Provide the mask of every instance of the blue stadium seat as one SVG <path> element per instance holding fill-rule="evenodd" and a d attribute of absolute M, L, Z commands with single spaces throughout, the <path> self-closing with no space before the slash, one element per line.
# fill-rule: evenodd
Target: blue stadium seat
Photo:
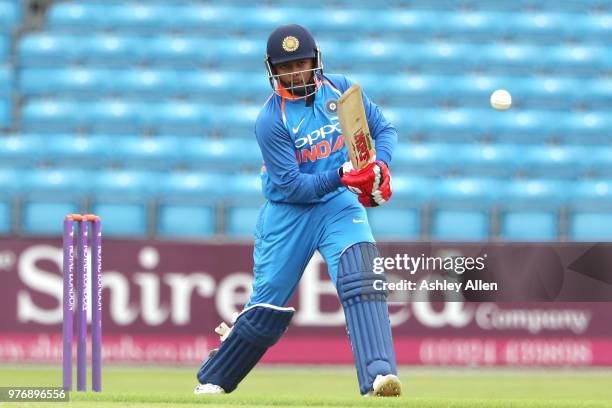
<path fill-rule="evenodd" d="M 400 133 L 424 133 L 429 135 L 442 136 L 445 138 L 473 138 L 481 121 L 484 112 L 479 112 L 472 110 L 459 109 L 446 111 L 438 109 L 416 109 L 394 108 L 386 108 L 384 113 L 388 120 L 396 126 Z"/>
<path fill-rule="evenodd" d="M 494 43 L 483 46 L 471 46 L 472 53 L 465 57 L 469 62 L 469 66 L 473 68 L 481 68 L 485 69 L 498 68 L 510 69 L 524 67 L 529 64 L 535 67 L 542 63 L 541 54 L 543 50 L 538 46 L 527 43 L 513 43 L 505 45 Z"/>
<path fill-rule="evenodd" d="M 99 9 L 93 10 L 94 13 L 103 10 L 108 10 L 110 13 L 108 20 L 104 26 L 110 27 L 141 28 L 162 27 L 165 21 L 172 20 L 177 17 L 172 13 L 177 7 L 169 7 L 161 4 L 133 3 L 115 5 L 111 8 L 103 4 L 98 4 Z"/>
<path fill-rule="evenodd" d="M 49 201 L 27 201 L 23 203 L 21 208 L 22 214 L 21 229 L 28 234 L 45 235 L 51 235 L 58 236 L 62 233 L 63 227 L 62 219 L 67 214 L 79 213 L 79 202 L 66 202 L 51 200 Z"/>
<path fill-rule="evenodd" d="M 507 88 L 508 80 L 504 77 L 481 74 L 474 75 L 465 73 L 467 75 L 447 76 L 440 76 L 438 80 L 444 83 L 444 87 L 431 91 L 439 93 L 441 97 L 452 99 L 460 99 L 462 102 L 466 100 L 476 100 L 480 103 L 486 102 L 491 92 L 500 88 Z M 421 81 L 414 82 L 414 86 L 421 86 Z"/>
<path fill-rule="evenodd" d="M 405 65 L 407 64 L 401 56 L 406 53 L 403 46 L 394 41 L 357 41 L 344 44 L 344 47 L 339 47 L 337 42 L 321 42 L 321 51 L 324 53 L 325 59 L 331 66 L 340 67 L 347 67 L 351 69 L 360 68 L 377 67 L 394 63 L 396 68 L 398 63 Z"/>
<path fill-rule="evenodd" d="M 261 107 L 257 105 L 247 105 L 229 104 L 227 105 L 211 105 L 207 107 L 208 125 L 210 130 L 231 135 L 240 135 L 243 137 L 253 137 L 255 123 Z"/>
<path fill-rule="evenodd" d="M 176 87 L 175 92 L 197 97 L 203 97 L 217 101 L 221 100 L 234 102 L 236 98 L 252 98 L 258 101 L 264 100 L 267 95 L 271 93 L 271 88 L 267 79 L 263 73 L 255 73 L 236 71 L 210 71 L 191 70 L 178 73 L 176 82 L 172 85 Z"/>
<path fill-rule="evenodd" d="M 263 201 L 261 179 L 259 175 L 237 175 L 227 176 L 226 184 L 228 199 L 241 204 L 245 200 L 251 203 L 257 203 Z"/>
<path fill-rule="evenodd" d="M 0 97 L 4 98 L 8 98 L 11 94 L 13 89 L 12 76 L 12 68 L 8 65 L 0 65 Z"/>
<path fill-rule="evenodd" d="M 500 176 L 504 177 L 510 175 L 518 169 L 521 158 L 523 147 L 519 145 L 505 144 L 474 144 L 459 143 L 455 144 L 448 144 L 446 154 L 441 160 L 445 163 L 448 170 L 456 174 L 471 174 L 476 175 L 485 174 L 489 176 Z"/>
<path fill-rule="evenodd" d="M 561 145 L 557 146 L 539 145 L 530 145 L 524 147 L 521 152 L 520 161 L 521 167 L 523 171 L 529 174 L 538 176 L 539 175 L 557 177 L 570 177 L 578 175 L 585 169 L 584 162 L 587 157 L 585 149 L 581 146 Z"/>
<path fill-rule="evenodd" d="M 433 22 L 438 14 L 443 18 L 433 25 L 438 27 L 438 33 L 443 33 L 451 35 L 455 38 L 462 35 L 469 34 L 474 34 L 494 36 L 504 35 L 508 29 L 506 29 L 507 21 L 511 19 L 511 15 L 498 12 L 478 10 L 462 11 L 457 11 L 453 10 L 449 12 L 439 12 L 433 13 Z"/>
<path fill-rule="evenodd" d="M 609 178 L 605 179 L 597 179 L 583 180 L 573 183 L 571 189 L 568 193 L 568 197 L 573 207 L 581 209 L 589 209 L 605 207 L 609 206 L 612 201 L 612 179 Z"/>
<path fill-rule="evenodd" d="M 576 20 L 580 20 L 582 16 L 577 16 L 568 14 L 548 12 L 514 13 L 506 20 L 505 25 L 507 29 L 506 34 L 521 37 L 527 37 L 539 40 L 546 38 L 551 38 L 556 39 L 565 38 L 569 35 L 572 25 Z"/>
<path fill-rule="evenodd" d="M 419 238 L 421 225 L 420 210 L 413 208 L 401 208 L 390 204 L 368 211 L 368 219 L 374 235 L 377 240 L 415 240 Z"/>
<path fill-rule="evenodd" d="M 508 211 L 503 214 L 501 218 L 501 229 L 500 234 L 503 239 L 511 241 L 534 241 L 555 240 L 558 235 L 558 216 L 555 212 L 537 211 Z"/>
<path fill-rule="evenodd" d="M 114 93 L 142 95 L 151 94 L 166 94 L 171 95 L 176 93 L 177 83 L 185 81 L 181 73 L 170 70 L 150 69 L 136 70 L 138 69 L 122 70 L 114 73 L 114 80 L 108 81 L 114 85 L 107 88 Z"/>
<path fill-rule="evenodd" d="M 19 88 L 22 93 L 29 96 L 54 95 L 65 96 L 71 94 L 98 97 L 102 94 L 113 93 L 130 93 L 135 88 L 141 91 L 141 84 L 132 70 L 112 70 L 83 67 L 75 68 L 26 68 L 20 72 Z"/>
<path fill-rule="evenodd" d="M 116 149 L 123 145 L 121 136 L 90 135 L 86 136 L 75 134 L 30 135 L 26 134 L 21 137 L 40 143 L 42 148 L 41 157 L 45 162 L 54 163 L 57 165 L 63 165 L 67 167 L 86 168 L 95 168 L 104 164 L 112 158 L 115 158 Z"/>
<path fill-rule="evenodd" d="M 487 174 L 491 176 L 506 176 L 513 173 L 517 168 L 521 152 L 519 146 L 507 144 L 442 143 L 419 143 L 411 144 L 399 143 L 396 147 L 394 153 L 394 167 L 399 167 L 403 170 L 424 175 L 438 175 L 451 172 L 457 174 Z"/>
<path fill-rule="evenodd" d="M 18 192 L 22 184 L 22 180 L 20 179 L 24 176 L 19 171 L 13 167 L 0 167 L 0 195 L 3 199 L 7 199 L 11 197 L 14 193 Z"/>
<path fill-rule="evenodd" d="M 609 107 L 612 105 L 612 79 L 608 79 L 604 77 L 598 77 L 594 80 L 584 83 L 580 94 L 581 98 L 581 102 L 590 105 L 599 105 Z"/>
<path fill-rule="evenodd" d="M 434 195 L 432 190 L 432 186 L 439 181 L 437 179 L 429 177 L 410 176 L 399 173 L 393 175 L 392 186 L 393 184 L 393 200 L 399 204 L 403 203 L 411 205 L 418 205 L 428 203 Z"/>
<path fill-rule="evenodd" d="M 552 0 L 517 0 L 519 1 L 509 3 L 507 2 L 496 2 L 496 5 L 522 9 L 543 9 L 547 10 L 579 12 L 597 11 L 609 7 L 609 2 L 606 0 L 592 0 L 570 1 L 559 2 Z M 473 3 L 479 4 L 490 5 L 490 1 L 484 0 L 469 0 Z"/>
<path fill-rule="evenodd" d="M 9 37 L 0 33 L 0 62 L 4 62 L 4 61 L 8 60 L 9 54 Z"/>
<path fill-rule="evenodd" d="M 92 27 L 100 29 L 119 28 L 123 30 L 136 29 L 199 29 L 206 27 L 233 28 L 240 19 L 244 19 L 249 9 L 239 9 L 222 6 L 212 7 L 204 5 L 179 4 L 169 5 L 165 4 L 129 3 L 124 4 L 116 3 L 110 5 L 101 3 L 65 4 L 60 3 L 52 7 L 49 14 L 49 25 L 54 28 L 63 28 L 80 29 Z"/>
<path fill-rule="evenodd" d="M 147 209 L 145 203 L 133 202 L 99 202 L 95 201 L 92 205 L 92 212 L 101 217 L 103 221 L 103 232 L 105 236 L 142 236 L 146 234 L 147 230 Z"/>
<path fill-rule="evenodd" d="M 264 48 L 265 40 L 254 40 L 248 38 L 228 38 L 209 40 L 201 39 L 197 39 L 198 47 L 203 47 L 207 50 L 206 59 L 207 63 L 215 64 L 224 69 L 230 67 L 240 66 L 257 67 L 261 66 L 264 53 Z"/>
<path fill-rule="evenodd" d="M 560 120 L 567 114 L 562 112 L 535 110 L 520 110 L 504 112 L 498 112 L 490 109 L 487 111 L 483 112 L 482 120 L 486 121 L 486 128 L 489 134 L 494 135 L 497 139 L 516 140 L 541 140 L 558 132 Z"/>
<path fill-rule="evenodd" d="M 125 170 L 109 171 L 103 171 L 95 172 L 87 182 L 92 185 L 92 194 L 102 200 L 114 199 L 121 200 L 130 200 L 141 201 L 154 196 L 157 190 L 157 184 L 154 180 L 159 180 L 160 174 L 144 170 Z"/>
<path fill-rule="evenodd" d="M 179 238 L 203 238 L 212 236 L 215 232 L 215 213 L 214 208 L 206 206 L 196 205 L 167 204 L 159 207 L 158 214 L 158 234 L 164 237 Z"/>
<path fill-rule="evenodd" d="M 143 44 L 143 52 L 147 59 L 156 62 L 165 62 L 169 61 L 178 62 L 188 62 L 194 64 L 200 64 L 208 62 L 212 57 L 211 44 L 206 38 L 158 36 Z"/>
<path fill-rule="evenodd" d="M 605 143 L 609 142 L 609 131 L 612 127 L 612 120 L 608 112 L 589 111 L 584 113 L 566 113 L 557 119 L 559 121 L 561 128 L 567 135 L 566 139 L 582 143 L 586 140 L 601 143 Z"/>
<path fill-rule="evenodd" d="M 221 28 L 225 30 L 234 30 L 240 19 L 244 18 L 249 7 L 244 7 L 239 9 L 227 7 L 227 3 L 217 6 L 211 6 L 208 4 L 197 3 L 192 7 L 174 7 L 172 11 L 174 18 L 168 19 L 164 22 L 166 28 L 179 28 L 184 27 L 191 30 L 214 29 Z"/>
<path fill-rule="evenodd" d="M 142 60 L 145 47 L 150 41 L 146 38 L 109 34 L 97 35 L 84 37 L 75 35 L 58 34 L 50 32 L 39 34 L 29 34 L 23 37 L 18 46 L 18 56 L 24 64 L 50 65 L 81 61 L 92 62 L 103 64 L 110 64 L 114 62 L 137 62 Z"/>
<path fill-rule="evenodd" d="M 481 46 L 474 44 L 464 45 L 468 53 L 463 57 L 465 60 L 464 65 L 471 68 L 480 68 L 489 70 L 503 68 L 504 70 L 523 69 L 528 64 L 540 63 L 541 58 L 542 48 L 530 43 L 516 43 L 504 45 L 496 43 Z"/>
<path fill-rule="evenodd" d="M 0 99 L 0 129 L 9 127 L 11 123 L 11 106 L 8 100 Z"/>
<path fill-rule="evenodd" d="M 467 44 L 446 42 L 440 42 L 438 43 L 427 43 L 416 46 L 415 53 L 409 52 L 402 52 L 402 57 L 399 59 L 401 63 L 408 66 L 421 67 L 442 66 L 450 63 L 455 64 L 460 67 L 465 66 L 466 58 L 473 50 L 473 46 Z M 405 50 L 405 44 L 399 43 L 397 51 L 401 48 Z M 375 51 L 371 47 L 370 50 Z"/>
<path fill-rule="evenodd" d="M 62 129 L 71 129 L 87 124 L 86 111 L 86 105 L 70 100 L 59 100 L 61 99 L 45 100 L 40 99 L 27 101 L 22 108 L 21 117 L 22 125 L 26 130 L 31 129 L 42 128 L 47 129 L 51 127 Z"/>
<path fill-rule="evenodd" d="M 48 145 L 42 138 L 36 137 L 31 137 L 23 135 L 8 135 L 4 136 L 0 135 L 0 161 L 6 165 L 22 166 L 23 165 L 33 165 L 36 161 L 40 160 L 43 155 L 44 148 Z"/>
<path fill-rule="evenodd" d="M 380 11 L 369 10 L 363 17 L 364 25 L 371 25 L 373 30 L 377 30 L 378 32 L 387 34 L 396 33 L 407 33 L 421 35 L 432 35 L 447 27 L 443 28 L 439 21 L 441 17 L 439 13 L 429 10 L 405 8 L 392 8 L 386 9 L 381 7 Z M 351 29 L 347 27 L 349 33 Z"/>
<path fill-rule="evenodd" d="M 110 34 L 87 37 L 86 41 L 81 40 L 83 43 L 83 48 L 78 49 L 78 53 L 74 54 L 77 58 L 101 63 L 106 63 L 126 61 L 140 61 L 141 57 L 140 53 L 144 46 L 149 43 L 149 39 L 145 37 L 132 37 Z"/>
<path fill-rule="evenodd" d="M 110 72 L 112 83 L 106 84 L 108 89 L 114 93 L 124 93 L 145 94 L 149 93 L 173 95 L 184 95 L 201 99 L 209 99 L 217 103 L 220 99 L 234 102 L 237 96 L 241 98 L 250 97 L 260 100 L 270 93 L 271 89 L 264 75 L 238 71 L 226 71 L 183 69 L 172 70 L 166 69 L 157 69 L 155 70 L 129 70 Z"/>
<path fill-rule="evenodd" d="M 232 176 L 203 171 L 175 171 L 163 176 L 158 182 L 156 187 L 160 196 L 166 201 L 180 200 L 182 202 L 189 200 L 199 203 L 209 203 L 224 197 L 227 192 L 228 179 Z"/>
<path fill-rule="evenodd" d="M 50 8 L 48 19 L 49 27 L 55 28 L 88 29 L 92 27 L 100 29 L 105 28 L 129 28 L 154 27 L 159 28 L 167 19 L 171 18 L 173 9 L 154 4 L 150 5 L 137 3 L 120 4 L 86 3 L 81 4 L 75 3 L 59 3 Z"/>
<path fill-rule="evenodd" d="M 0 234 L 6 234 L 10 232 L 12 227 L 11 206 L 9 202 L 4 201 L 0 201 Z"/>
<path fill-rule="evenodd" d="M 199 12 L 204 12 L 207 19 L 206 24 L 211 27 L 220 28 L 224 27 L 235 30 L 240 28 L 253 31 L 258 30 L 263 30 L 270 31 L 280 24 L 284 21 L 291 21 L 288 15 L 288 10 L 282 4 L 275 7 L 247 7 L 243 8 L 229 7 L 202 8 Z M 225 21 L 225 26 L 223 20 L 227 15 L 232 16 Z M 309 20 L 307 14 L 308 13 L 304 13 L 305 19 Z M 302 13 L 306 10 L 295 10 Z"/>
<path fill-rule="evenodd" d="M 567 201 L 572 193 L 571 189 L 572 185 L 571 182 L 558 179 L 547 179 L 532 178 L 528 179 L 517 179 L 504 182 L 499 188 L 501 193 L 502 204 L 511 208 L 526 208 L 542 206 L 548 208 L 555 208 Z"/>
<path fill-rule="evenodd" d="M 457 178 L 443 178 L 427 188 L 434 189 L 435 198 L 435 202 L 444 205 L 447 203 L 476 206 L 481 207 L 490 204 L 499 200 L 502 187 L 506 182 L 501 179 L 478 177 L 461 177 Z"/>
<path fill-rule="evenodd" d="M 595 45 L 590 45 L 576 44 L 578 45 L 552 47 L 548 52 L 544 53 L 540 59 L 538 66 L 544 68 L 554 68 L 569 71 L 578 70 L 582 72 L 587 72 L 604 70 L 612 68 L 612 48 Z"/>
<path fill-rule="evenodd" d="M 485 211 L 462 209 L 446 209 L 433 211 L 432 220 L 431 235 L 433 239 L 438 240 L 454 241 L 458 240 L 465 241 L 470 241 L 485 240 L 489 235 L 489 214 Z"/>
<path fill-rule="evenodd" d="M 225 234 L 235 238 L 248 238 L 252 240 L 259 213 L 259 207 L 232 207 L 227 209 Z"/>
<path fill-rule="evenodd" d="M 128 136 L 92 137 L 93 142 L 105 142 L 107 153 L 112 150 L 113 154 L 101 156 L 106 159 L 128 167 L 144 167 L 165 169 L 175 164 L 182 167 L 236 170 L 244 166 L 255 168 L 261 165 L 261 158 L 257 144 L 254 140 L 248 140 L 232 138 L 213 140 L 201 137 L 187 136 L 161 136 L 150 138 Z"/>
<path fill-rule="evenodd" d="M 81 108 L 87 116 L 87 123 L 98 131 L 103 132 L 107 130 L 120 129 L 129 132 L 144 127 L 148 115 L 155 115 L 154 104 L 149 104 L 141 102 L 133 102 L 129 100 L 119 100 L 101 100 L 96 102 L 85 104 L 81 104 Z"/>
<path fill-rule="evenodd" d="M 112 160 L 116 162 L 135 169 L 139 168 L 158 167 L 163 169 L 176 162 L 180 159 L 181 152 L 180 145 L 176 144 L 174 139 L 164 138 L 159 137 L 155 138 L 146 138 L 140 137 L 129 136 L 116 138 L 115 147 L 107 146 L 107 149 L 113 151 Z"/>
<path fill-rule="evenodd" d="M 32 63 L 37 62 L 42 63 L 59 62 L 63 62 L 75 59 L 84 48 L 86 41 L 82 38 L 57 34 L 47 33 L 31 33 L 23 36 L 18 45 L 18 56 L 20 61 L 24 63 Z"/>
<path fill-rule="evenodd" d="M 200 137 L 178 137 L 173 139 L 180 154 L 179 161 L 188 163 L 191 167 L 210 167 L 223 168 L 231 170 L 235 170 L 240 167 L 249 165 L 255 167 L 261 165 L 262 161 L 260 151 L 255 139 L 235 138 L 228 137 L 216 140 L 212 140 Z"/>
<path fill-rule="evenodd" d="M 84 127 L 99 132 L 111 131 L 116 132 L 131 132 L 148 127 L 164 126 L 193 125 L 200 124 L 201 118 L 195 114 L 202 115 L 203 107 L 195 104 L 179 104 L 175 103 L 159 104 L 136 102 L 125 100 L 104 99 L 93 102 L 80 102 L 68 99 L 32 99 L 23 107 L 22 116 L 22 126 L 25 130 L 34 131 L 50 130 L 63 131 L 80 129 Z M 183 109 L 185 105 L 187 109 Z"/>
<path fill-rule="evenodd" d="M 410 75 L 396 75 L 390 76 L 381 81 L 379 75 L 374 75 L 369 81 L 371 84 L 368 88 L 362 84 L 367 95 L 376 100 L 382 100 L 400 103 L 404 100 L 409 100 L 412 106 L 430 106 L 448 97 L 450 92 L 449 88 L 454 83 L 448 77 L 437 75 L 424 75 L 412 74 Z"/>
<path fill-rule="evenodd" d="M 414 174 L 416 172 L 421 175 L 437 175 L 445 173 L 448 169 L 445 161 L 448 150 L 447 145 L 439 143 L 398 143 L 395 148 L 393 156 L 393 164 L 394 168 L 399 168 L 403 171 Z"/>
<path fill-rule="evenodd" d="M 221 111 L 223 107 L 216 107 L 199 103 L 187 102 L 167 102 L 169 103 L 150 104 L 144 112 L 146 113 L 145 124 L 166 134 L 171 134 L 178 129 L 184 129 L 197 130 L 205 129 L 210 126 L 209 122 L 216 111 Z"/>
<path fill-rule="evenodd" d="M 145 126 L 145 119 L 151 110 L 148 104 L 123 100 L 105 99 L 84 102 L 73 99 L 61 98 L 63 99 L 32 99 L 24 106 L 22 114 L 22 127 L 27 131 L 47 133 L 52 131 L 57 132 L 76 131 L 84 128 L 96 132 L 133 132 Z"/>
<path fill-rule="evenodd" d="M 608 242 L 612 240 L 612 228 L 610 227 L 612 224 L 612 211 L 591 211 L 587 212 L 583 211 L 579 211 L 571 214 L 570 218 L 569 235 L 571 240 L 578 241 L 601 241 Z"/>
<path fill-rule="evenodd" d="M 595 81 L 583 79 L 579 80 L 571 77 L 533 76 L 526 78 L 521 78 L 515 77 L 511 78 L 502 86 L 497 86 L 489 91 L 500 88 L 506 88 L 512 93 L 513 99 L 523 106 L 560 107 L 567 107 L 577 103 L 591 103 L 584 96 L 583 87 Z"/>
<path fill-rule="evenodd" d="M 611 14 L 608 9 L 608 13 L 601 13 L 585 14 L 581 16 L 581 18 L 577 19 L 570 24 L 568 28 L 571 29 L 573 37 L 582 39 L 586 39 L 590 41 L 607 40 L 612 36 L 612 19 Z M 608 2 L 608 8 L 610 3 Z"/>
<path fill-rule="evenodd" d="M 29 196 L 36 197 L 51 197 L 55 200 L 60 197 L 74 199 L 79 199 L 90 193 L 93 187 L 91 183 L 91 174 L 83 170 L 67 168 L 53 168 L 49 169 L 36 169 L 27 171 L 22 170 L 20 189 Z"/>
<path fill-rule="evenodd" d="M 0 35 L 4 31 L 9 31 L 19 22 L 20 18 L 20 11 L 18 7 L 18 3 L 13 1 L 0 1 Z"/>
<path fill-rule="evenodd" d="M 533 110 L 523 111 L 498 112 L 491 109 L 454 109 L 450 110 L 428 109 L 387 108 L 384 115 L 403 133 L 411 132 L 424 134 L 431 138 L 472 140 L 479 135 L 490 135 L 506 141 L 511 137 L 532 140 L 536 136 L 540 138 L 551 135 L 559 130 L 561 121 L 567 114 L 562 112 Z"/>
<path fill-rule="evenodd" d="M 595 177 L 610 177 L 612 174 L 612 147 L 607 144 L 602 145 L 590 145 L 584 147 L 584 154 L 581 158 L 583 167 Z"/>

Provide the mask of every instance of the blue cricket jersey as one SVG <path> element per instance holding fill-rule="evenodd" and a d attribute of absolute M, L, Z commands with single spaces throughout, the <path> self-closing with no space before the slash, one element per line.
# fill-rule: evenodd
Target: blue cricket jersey
<path fill-rule="evenodd" d="M 267 100 L 258 116 L 255 127 L 255 133 L 264 161 L 261 175 L 264 194 L 269 201 L 291 203 L 314 203 L 327 201 L 345 189 L 340 180 L 338 170 L 348 159 L 337 114 L 337 100 L 342 93 L 351 86 L 352 82 L 342 75 L 325 74 L 316 78 L 321 84 L 311 106 L 306 106 L 305 98 L 292 100 L 273 93 Z M 378 106 L 369 100 L 364 92 L 363 98 L 366 115 L 370 131 L 375 144 L 377 159 L 390 164 L 394 147 L 397 141 L 397 131 L 384 117 Z"/>

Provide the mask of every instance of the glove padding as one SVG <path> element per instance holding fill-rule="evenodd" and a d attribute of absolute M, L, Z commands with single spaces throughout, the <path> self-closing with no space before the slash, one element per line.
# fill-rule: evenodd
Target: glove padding
<path fill-rule="evenodd" d="M 339 170 L 342 183 L 351 191 L 358 195 L 359 202 L 366 207 L 375 207 L 381 205 L 389 200 L 392 195 L 391 175 L 387 166 L 383 161 L 376 161 L 359 170 L 355 170 L 347 163 Z"/>

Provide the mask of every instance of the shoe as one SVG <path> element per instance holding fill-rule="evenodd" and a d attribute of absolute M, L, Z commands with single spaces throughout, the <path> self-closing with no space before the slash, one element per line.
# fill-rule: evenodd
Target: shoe
<path fill-rule="evenodd" d="M 384 397 L 399 397 L 401 394 L 401 383 L 399 379 L 396 375 L 389 374 L 387 375 L 377 375 L 374 381 L 373 385 L 373 389 L 365 395 L 367 396 Z"/>
<path fill-rule="evenodd" d="M 208 383 L 206 384 L 198 384 L 194 390 L 194 394 L 198 395 L 201 394 L 225 394 L 225 392 L 223 388 L 217 385 Z"/>

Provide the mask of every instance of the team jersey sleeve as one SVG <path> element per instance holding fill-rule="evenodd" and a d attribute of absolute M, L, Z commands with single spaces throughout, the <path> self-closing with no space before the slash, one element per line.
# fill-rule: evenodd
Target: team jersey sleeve
<path fill-rule="evenodd" d="M 331 170 L 315 174 L 308 174 L 300 172 L 293 143 L 281 120 L 277 119 L 281 114 L 269 115 L 264 112 L 257 120 L 255 128 L 256 137 L 264 160 L 269 179 L 281 192 L 287 202 L 296 203 L 306 203 L 317 202 L 322 196 L 339 188 L 342 184 L 337 170 Z"/>
<path fill-rule="evenodd" d="M 391 165 L 392 154 L 398 139 L 397 131 L 393 125 L 385 118 L 380 108 L 368 98 L 362 88 L 362 96 L 367 119 L 371 135 L 375 142 L 376 156 L 377 160 L 383 160 L 387 165 Z M 344 92 L 347 89 L 354 83 L 343 75 L 329 75 L 333 82 L 337 82 L 340 87 L 340 91 Z"/>

